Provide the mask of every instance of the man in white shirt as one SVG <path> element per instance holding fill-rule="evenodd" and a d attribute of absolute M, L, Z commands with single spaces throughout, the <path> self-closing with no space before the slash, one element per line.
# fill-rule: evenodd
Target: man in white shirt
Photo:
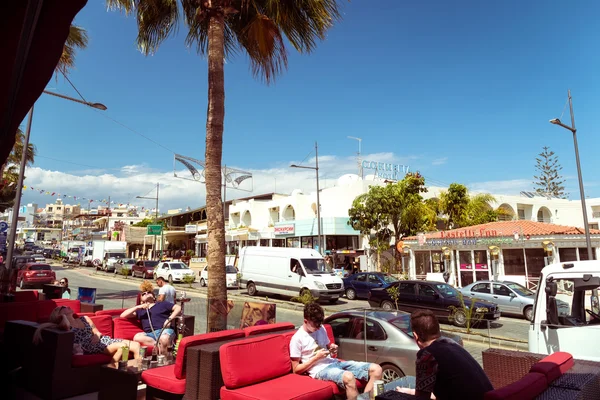
<path fill-rule="evenodd" d="M 347 361 L 342 361 L 332 358 L 331 354 L 336 354 L 338 346 L 330 342 L 325 329 L 322 325 L 324 318 L 323 308 L 318 303 L 308 303 L 304 309 L 304 323 L 293 336 L 290 342 L 290 355 L 293 372 L 297 374 L 308 373 L 312 378 L 335 382 L 341 389 L 345 389 L 347 400 L 357 400 L 358 392 L 356 385 L 356 379 L 369 381 L 364 391 L 368 392 L 372 390 L 374 381 L 382 379 L 382 368 L 377 364 L 365 362 Z"/>
<path fill-rule="evenodd" d="M 173 286 L 166 282 L 163 277 L 159 277 L 155 280 L 159 288 L 159 291 L 157 300 L 158 302 L 165 301 L 175 304 L 176 291 Z"/>

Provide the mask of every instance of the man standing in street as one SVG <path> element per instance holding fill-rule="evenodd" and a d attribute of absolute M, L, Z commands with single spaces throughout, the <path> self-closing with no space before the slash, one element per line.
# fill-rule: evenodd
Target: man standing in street
<path fill-rule="evenodd" d="M 159 302 L 166 301 L 175 304 L 176 291 L 173 286 L 166 282 L 163 277 L 159 277 L 156 279 L 156 283 L 159 288 L 159 291 L 157 301 Z"/>
<path fill-rule="evenodd" d="M 487 376 L 479 364 L 465 349 L 453 340 L 441 336 L 438 320 L 431 310 L 417 310 L 411 314 L 411 326 L 416 343 L 420 349 L 417 354 L 416 367 L 416 377 L 404 377 L 397 381 L 391 382 L 385 385 L 385 390 L 392 390 L 395 386 L 396 391 L 414 395 L 420 400 L 430 399 L 434 395 L 437 400 L 458 399 L 483 400 L 485 393 L 494 389 Z"/>
<path fill-rule="evenodd" d="M 119 316 L 123 318 L 137 318 L 141 323 L 143 332 L 137 333 L 132 340 L 139 342 L 141 345 L 154 346 L 158 345 L 160 350 L 159 354 L 166 354 L 169 345 L 175 337 L 175 333 L 173 329 L 168 327 L 172 320 L 180 314 L 181 310 L 181 306 L 165 301 L 156 303 L 153 292 L 146 291 L 141 294 L 141 304 L 130 308 L 125 311 Z"/>

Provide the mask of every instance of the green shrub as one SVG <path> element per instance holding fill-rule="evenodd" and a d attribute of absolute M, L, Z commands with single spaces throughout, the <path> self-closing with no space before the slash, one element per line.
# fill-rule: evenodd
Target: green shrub
<path fill-rule="evenodd" d="M 394 301 L 395 303 L 396 309 L 398 309 L 398 304 L 399 294 L 400 294 L 398 285 L 397 285 L 387 289 L 387 291 L 390 296 Z"/>
<path fill-rule="evenodd" d="M 192 284 L 195 280 L 195 276 L 193 275 L 185 275 L 182 280 L 183 283 L 187 283 L 190 288 L 192 287 Z"/>
<path fill-rule="evenodd" d="M 471 298 L 471 303 L 468 307 L 465 303 L 463 294 L 460 292 L 458 292 L 459 306 L 449 306 L 450 311 L 449 320 L 453 322 L 455 317 L 455 314 L 460 311 L 464 313 L 466 317 L 466 329 L 467 333 L 471 333 L 471 327 L 476 325 L 480 321 L 481 321 L 485 313 L 489 311 L 486 307 L 475 308 L 475 298 Z"/>
<path fill-rule="evenodd" d="M 131 270 L 128 268 L 126 268 L 122 267 L 120 271 L 121 275 L 126 279 L 131 274 Z"/>
<path fill-rule="evenodd" d="M 293 297 L 292 296 L 291 301 L 298 302 L 306 305 L 307 304 L 312 303 L 317 301 L 317 298 L 313 297 L 310 291 L 308 290 L 303 290 L 299 296 Z"/>

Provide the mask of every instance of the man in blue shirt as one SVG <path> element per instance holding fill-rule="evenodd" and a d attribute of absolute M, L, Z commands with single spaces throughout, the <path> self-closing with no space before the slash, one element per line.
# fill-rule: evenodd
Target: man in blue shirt
<path fill-rule="evenodd" d="M 133 340 L 138 342 L 143 346 L 156 346 L 158 341 L 159 349 L 159 354 L 167 354 L 167 348 L 174 338 L 175 334 L 174 330 L 168 327 L 173 319 L 179 315 L 181 311 L 181 306 L 165 301 L 157 303 L 153 292 L 148 291 L 141 294 L 141 304 L 130 308 L 124 311 L 121 315 L 122 318 L 137 318 L 141 323 L 143 331 L 135 335 Z"/>

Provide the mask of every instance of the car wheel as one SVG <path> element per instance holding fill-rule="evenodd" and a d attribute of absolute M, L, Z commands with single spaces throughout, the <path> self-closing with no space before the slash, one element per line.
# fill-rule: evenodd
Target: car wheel
<path fill-rule="evenodd" d="M 533 319 L 533 310 L 532 306 L 529 306 L 524 309 L 524 316 L 528 321 L 532 321 Z"/>
<path fill-rule="evenodd" d="M 382 308 L 387 311 L 396 309 L 395 308 L 394 305 L 391 301 L 386 300 L 382 302 L 381 305 Z"/>
<path fill-rule="evenodd" d="M 173 282 L 173 278 L 171 274 L 170 276 L 169 274 L 168 279 L 169 284 L 171 284 L 172 286 Z"/>
<path fill-rule="evenodd" d="M 393 365 L 389 364 L 385 364 L 383 365 L 382 366 L 382 380 L 383 380 L 385 384 L 392 382 L 404 376 L 404 373 L 397 367 Z"/>
<path fill-rule="evenodd" d="M 253 296 L 256 295 L 257 291 L 256 287 L 254 283 L 251 282 L 247 284 L 247 291 L 249 296 Z"/>
<path fill-rule="evenodd" d="M 356 298 L 356 291 L 352 288 L 348 288 L 346 291 L 346 296 L 348 300 L 355 300 Z"/>
<path fill-rule="evenodd" d="M 200 285 L 201 287 L 205 287 L 206 285 L 205 281 L 202 277 L 200 280 Z"/>
<path fill-rule="evenodd" d="M 453 322 L 455 326 L 463 328 L 467 326 L 467 318 L 466 313 L 462 310 L 456 310 L 453 315 Z"/>

